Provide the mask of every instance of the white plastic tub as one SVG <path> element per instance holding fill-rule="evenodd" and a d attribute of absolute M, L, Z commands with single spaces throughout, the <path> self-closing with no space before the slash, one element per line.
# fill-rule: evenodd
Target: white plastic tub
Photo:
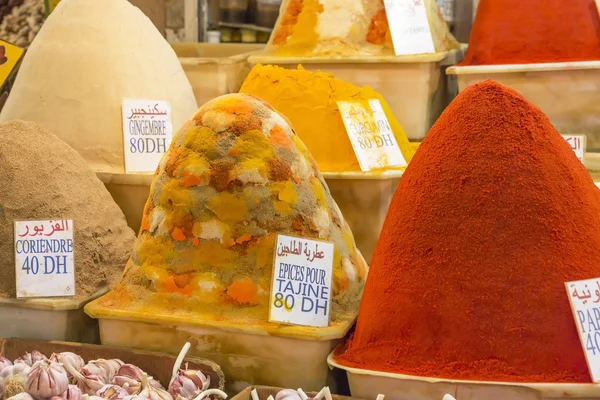
<path fill-rule="evenodd" d="M 523 400 L 568 399 L 591 400 L 600 398 L 600 384 L 572 384 L 522 383 L 470 381 L 464 381 L 447 379 L 418 377 L 407 375 L 372 371 L 346 367 L 335 362 L 332 352 L 328 358 L 328 364 L 333 368 L 338 368 L 346 371 L 352 396 L 364 399 L 374 398 L 379 394 L 384 394 L 386 399 L 397 400 L 441 400 L 445 394 L 450 394 L 458 400 Z"/>
<path fill-rule="evenodd" d="M 8 338 L 12 337 L 17 338 L 66 341 L 89 343 L 99 343 L 98 322 L 85 314 L 83 307 L 90 301 L 106 293 L 107 289 L 100 291 L 90 298 L 80 301 L 69 299 L 26 299 L 0 298 L 0 337 Z"/>
<path fill-rule="evenodd" d="M 505 86 L 515 89 L 531 102 L 541 108 L 561 134 L 585 134 L 587 138 L 587 152 L 600 152 L 600 61 L 587 62 L 480 66 L 455 66 L 448 69 L 446 73 L 457 76 L 459 91 L 472 84 L 491 79 Z"/>
<path fill-rule="evenodd" d="M 312 71 L 321 70 L 332 74 L 337 78 L 359 86 L 368 85 L 381 94 L 402 126 L 409 140 L 422 140 L 443 109 L 445 101 L 445 78 L 441 73 L 441 66 L 448 53 L 440 53 L 400 57 L 390 56 L 373 56 L 347 57 L 343 59 L 320 57 L 295 57 L 252 56 L 247 60 L 252 64 L 270 64 L 294 70 L 300 63 L 305 69 Z"/>
<path fill-rule="evenodd" d="M 331 193 L 353 233 L 356 244 L 366 261 L 370 263 L 374 251 L 393 195 L 403 171 L 386 171 L 384 172 L 355 172 L 323 173 Z"/>
<path fill-rule="evenodd" d="M 324 328 L 320 337 L 305 338 L 283 337 L 286 328 L 276 332 L 266 332 L 250 325 L 217 323 L 203 324 L 197 320 L 187 324 L 176 321 L 161 321 L 151 322 L 152 314 L 144 317 L 140 314 L 135 318 L 119 315 L 109 316 L 96 314 L 93 307 L 85 310 L 95 318 L 99 318 L 101 342 L 105 345 L 150 350 L 156 350 L 176 354 L 187 340 L 193 345 L 187 355 L 210 359 L 220 365 L 225 374 L 227 392 L 238 393 L 249 385 L 262 384 L 284 387 L 301 387 L 308 391 L 318 390 L 327 384 L 330 371 L 327 365 L 327 356 L 346 334 L 352 323 L 341 324 L 334 327 Z"/>

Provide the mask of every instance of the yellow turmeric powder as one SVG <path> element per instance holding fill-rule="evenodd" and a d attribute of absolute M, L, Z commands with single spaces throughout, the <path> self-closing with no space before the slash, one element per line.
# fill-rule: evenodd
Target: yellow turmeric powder
<path fill-rule="evenodd" d="M 337 101 L 361 101 L 371 99 L 379 99 L 404 157 L 408 163 L 412 157 L 414 152 L 407 139 L 402 128 L 381 95 L 369 87 L 360 88 L 344 81 L 335 78 L 330 74 L 319 72 L 315 73 L 307 71 L 300 66 L 295 71 L 269 65 L 265 66 L 257 65 L 252 70 L 242 85 L 240 92 L 257 96 L 267 101 L 288 118 L 294 127 L 296 134 L 300 137 L 315 159 L 322 172 L 360 171 L 360 167 L 347 133 L 337 105 Z"/>

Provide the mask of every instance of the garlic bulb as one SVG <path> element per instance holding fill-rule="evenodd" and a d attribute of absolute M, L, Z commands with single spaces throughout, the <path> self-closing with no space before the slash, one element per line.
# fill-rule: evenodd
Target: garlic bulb
<path fill-rule="evenodd" d="M 78 371 L 71 365 L 68 362 L 63 364 L 65 368 L 71 375 L 76 384 L 77 387 L 81 390 L 84 395 L 94 395 L 106 384 L 102 378 L 95 375 L 89 375 L 85 376 Z M 59 355 L 59 359 L 62 361 L 64 357 Z M 91 397 L 97 397 L 96 395 Z"/>
<path fill-rule="evenodd" d="M 79 370 L 84 376 L 95 375 L 101 377 L 107 384 L 111 382 L 119 370 L 124 364 L 121 360 L 117 359 L 105 360 L 107 359 L 97 359 L 89 362 Z"/>
<path fill-rule="evenodd" d="M 142 376 L 146 373 L 138 367 L 131 364 L 124 364 L 119 370 L 112 382 L 113 383 L 123 388 L 131 395 L 136 395 L 140 393 L 142 389 Z M 164 389 L 162 385 L 156 380 L 149 376 L 147 378 L 151 386 L 158 389 Z"/>
<path fill-rule="evenodd" d="M 85 363 L 82 357 L 74 353 L 70 352 L 64 352 L 60 353 L 53 353 L 50 358 L 50 360 L 63 363 L 68 363 L 73 366 L 73 368 L 79 371 L 85 364 Z M 69 372 L 69 378 L 71 375 Z"/>
<path fill-rule="evenodd" d="M 275 400 L 302 400 L 301 397 L 296 390 L 289 389 L 285 389 L 278 392 L 275 397 Z"/>
<path fill-rule="evenodd" d="M 210 377 L 205 376 L 200 370 L 189 370 L 187 363 L 185 369 L 180 369 L 182 363 L 187 353 L 191 346 L 188 341 L 181 350 L 174 364 L 172 376 L 168 389 L 169 393 L 175 398 L 180 398 L 191 400 L 210 387 Z"/>
<path fill-rule="evenodd" d="M 127 397 L 127 400 L 173 400 L 173 399 L 169 392 L 163 389 L 154 387 L 150 382 L 148 375 L 143 371 L 141 378 L 141 390 L 138 394 Z"/>
<path fill-rule="evenodd" d="M 2 395 L 6 398 L 12 397 L 25 391 L 25 381 L 31 369 L 31 367 L 25 363 L 18 363 L 4 368 L 0 373 L 0 395 Z"/>
<path fill-rule="evenodd" d="M 33 365 L 27 377 L 25 384 L 25 391 L 37 399 L 47 399 L 54 396 L 58 396 L 67 391 L 69 384 L 69 379 L 67 373 L 62 364 L 46 359 L 42 359 Z"/>
<path fill-rule="evenodd" d="M 7 399 L 8 400 L 34 400 L 32 396 L 29 394 L 25 392 L 24 392 L 17 394 Z"/>
<path fill-rule="evenodd" d="M 26 352 L 22 357 L 20 357 L 14 361 L 14 364 L 23 363 L 24 363 L 31 367 L 32 366 L 38 361 L 44 360 L 48 358 L 45 355 L 40 352 L 36 350 L 35 350 L 30 353 Z"/>
<path fill-rule="evenodd" d="M 108 384 L 99 390 L 96 395 L 104 399 L 111 400 L 122 400 L 130 394 L 126 390 L 119 386 L 114 384 Z"/>
<path fill-rule="evenodd" d="M 14 364 L 8 359 L 4 357 L 0 356 L 0 372 L 6 367 L 11 366 Z"/>
<path fill-rule="evenodd" d="M 63 400 L 81 400 L 83 394 L 80 388 L 75 385 L 71 384 L 70 384 L 67 390 L 60 396 L 56 396 L 54 397 L 58 397 Z"/>
<path fill-rule="evenodd" d="M 199 370 L 193 370 L 187 369 L 187 364 L 185 369 L 179 369 L 176 377 L 171 382 L 169 386 L 169 392 L 175 399 L 178 395 L 186 399 L 191 400 L 198 396 L 202 392 L 208 389 L 210 385 L 210 377 L 206 376 Z"/>
<path fill-rule="evenodd" d="M 82 400 L 104 400 L 104 399 L 98 396 L 94 395 L 91 395 L 85 394 L 82 396 Z"/>

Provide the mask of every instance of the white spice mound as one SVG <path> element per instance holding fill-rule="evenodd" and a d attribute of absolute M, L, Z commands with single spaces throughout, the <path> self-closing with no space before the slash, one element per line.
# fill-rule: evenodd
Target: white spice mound
<path fill-rule="evenodd" d="M 19 121 L 0 122 L 0 213 L 0 297 L 16 297 L 15 280 L 14 233 L 13 224 L 14 220 L 43 220 L 72 219 L 74 228 L 74 257 L 76 276 L 76 300 L 82 300 L 105 288 L 110 287 L 119 280 L 132 248 L 135 238 L 133 231 L 128 227 L 124 216 L 103 184 L 90 169 L 82 157 L 56 136 L 34 123 Z"/>

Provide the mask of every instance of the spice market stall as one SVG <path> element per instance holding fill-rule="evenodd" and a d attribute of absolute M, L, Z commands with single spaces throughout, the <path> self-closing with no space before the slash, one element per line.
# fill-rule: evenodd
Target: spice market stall
<path fill-rule="evenodd" d="M 545 115 L 516 92 L 491 81 L 471 85 L 460 94 L 439 119 L 417 151 L 393 198 L 371 266 L 354 335 L 330 356 L 330 365 L 347 370 L 353 396 L 369 399 L 380 392 L 395 399 L 418 400 L 438 399 L 448 392 L 458 399 L 518 399 L 599 398 L 600 385 L 593 384 L 578 334 L 580 322 L 575 323 L 564 283 L 600 277 L 600 193 L 582 164 Z"/>

